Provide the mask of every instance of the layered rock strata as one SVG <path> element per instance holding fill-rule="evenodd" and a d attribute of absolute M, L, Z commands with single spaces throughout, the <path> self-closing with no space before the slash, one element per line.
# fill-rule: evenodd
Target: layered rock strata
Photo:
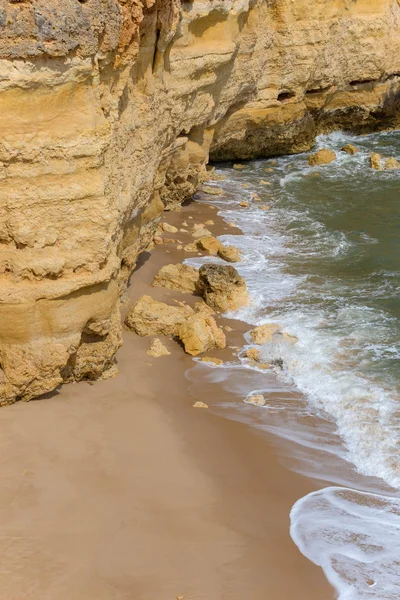
<path fill-rule="evenodd" d="M 196 0 L 189 2 L 171 0 L 0 0 L 0 404 L 34 398 L 65 382 L 114 374 L 114 356 L 121 343 L 120 299 L 140 252 L 150 244 L 162 211 L 174 209 L 193 194 L 202 178 L 210 153 L 214 159 L 246 158 L 310 149 L 316 133 L 342 127 L 363 130 L 397 125 L 400 78 L 400 8 L 396 0 Z"/>

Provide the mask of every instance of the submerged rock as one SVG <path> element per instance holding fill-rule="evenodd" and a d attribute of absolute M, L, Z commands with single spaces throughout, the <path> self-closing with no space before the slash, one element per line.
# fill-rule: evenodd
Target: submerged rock
<path fill-rule="evenodd" d="M 199 271 L 199 278 L 198 289 L 202 292 L 205 302 L 211 307 L 222 311 L 235 310 L 248 304 L 250 300 L 245 281 L 232 266 L 219 265 L 210 263 L 202 266 Z"/>
<path fill-rule="evenodd" d="M 275 334 L 281 331 L 281 327 L 277 324 L 272 323 L 270 324 L 265 324 L 257 327 L 250 331 L 250 335 L 253 342 L 258 345 L 261 345 L 269 341 L 271 341 L 274 335 Z"/>
<path fill-rule="evenodd" d="M 334 151 L 324 148 L 309 156 L 308 163 L 311 166 L 321 165 L 325 165 L 329 164 L 335 160 L 336 160 L 336 154 Z"/>
<path fill-rule="evenodd" d="M 400 162 L 396 159 L 394 157 L 390 157 L 385 160 L 385 169 L 388 170 L 395 170 L 400 169 Z"/>
<path fill-rule="evenodd" d="M 206 315 L 201 313 L 197 313 L 183 321 L 178 330 L 178 336 L 182 342 L 187 353 L 193 356 L 196 356 L 204 352 L 217 348 L 225 348 L 226 344 L 226 339 L 222 329 L 218 327 L 216 321 L 211 315 Z"/>
<path fill-rule="evenodd" d="M 222 195 L 223 193 L 223 191 L 222 189 L 223 188 L 204 185 L 203 184 L 202 191 L 205 193 L 209 195 Z"/>
<path fill-rule="evenodd" d="M 204 357 L 200 359 L 202 361 L 200 362 L 211 363 L 217 366 L 224 364 L 224 361 L 221 359 L 213 357 Z"/>
<path fill-rule="evenodd" d="M 199 273 L 197 269 L 185 264 L 179 263 L 177 264 L 169 264 L 162 267 L 155 277 L 152 284 L 155 287 L 160 287 L 177 290 L 188 293 L 194 293 L 196 290 L 199 277 Z"/>
<path fill-rule="evenodd" d="M 245 400 L 246 403 L 251 404 L 258 406 L 264 406 L 266 405 L 266 401 L 265 397 L 261 394 L 252 394 L 254 395 L 249 395 Z"/>
<path fill-rule="evenodd" d="M 130 310 L 125 320 L 125 325 L 140 336 L 155 335 L 176 336 L 182 323 L 189 317 L 193 315 L 194 311 L 188 306 L 175 307 L 155 300 L 150 296 L 145 295 L 137 300 Z"/>
<path fill-rule="evenodd" d="M 155 339 L 154 339 L 147 353 L 150 356 L 156 358 L 169 355 L 171 354 L 166 347 L 161 341 L 161 340 L 157 338 Z"/>
<path fill-rule="evenodd" d="M 341 148 L 341 151 L 346 153 L 350 155 L 354 155 L 358 153 L 359 151 L 359 149 L 355 146 L 352 144 L 347 144 Z"/>
<path fill-rule="evenodd" d="M 383 169 L 381 161 L 382 158 L 380 154 L 378 153 L 373 153 L 370 157 L 370 164 L 371 168 L 380 171 L 384 170 Z"/>

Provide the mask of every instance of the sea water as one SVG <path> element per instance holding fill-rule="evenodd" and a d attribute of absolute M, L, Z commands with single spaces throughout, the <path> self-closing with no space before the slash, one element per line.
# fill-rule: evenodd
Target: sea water
<path fill-rule="evenodd" d="M 250 407 L 257 418 L 238 408 L 238 417 L 272 432 L 292 444 L 297 456 L 297 470 L 334 484 L 299 500 L 293 508 L 291 516 L 292 539 L 309 559 L 321 566 L 341 599 L 400 599 L 400 211 L 400 171 L 375 171 L 368 166 L 371 151 L 400 158 L 400 133 L 394 132 L 356 138 L 340 133 L 319 137 L 315 150 L 324 146 L 337 152 L 337 159 L 329 165 L 309 167 L 308 154 L 249 162 L 244 169 L 236 170 L 230 165 L 220 165 L 216 171 L 226 179 L 214 183 L 224 191 L 212 200 L 226 221 L 236 223 L 244 233 L 240 236 L 220 236 L 223 242 L 239 246 L 243 257 L 237 268 L 245 278 L 252 297 L 252 304 L 228 315 L 255 325 L 278 323 L 284 331 L 298 339 L 296 344 L 270 342 L 261 347 L 263 361 L 276 364 L 274 380 L 282 383 L 271 395 L 272 378 L 268 373 L 257 373 L 257 390 L 245 374 L 254 368 L 241 352 L 240 394 L 265 391 L 269 400 L 265 409 Z M 304 403 L 285 401 L 285 391 L 291 388 L 303 392 Z M 306 417 L 311 414 L 318 415 L 323 426 L 319 432 L 310 428 Z M 340 151 L 350 141 L 360 150 L 353 156 Z M 228 366 L 219 370 L 219 378 L 229 386 Z M 242 201 L 248 201 L 249 207 L 240 207 Z"/>

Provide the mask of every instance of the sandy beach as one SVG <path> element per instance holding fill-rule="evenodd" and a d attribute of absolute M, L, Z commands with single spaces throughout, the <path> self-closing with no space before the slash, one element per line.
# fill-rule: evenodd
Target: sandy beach
<path fill-rule="evenodd" d="M 20 403 L 0 410 L 1 433 L 0 570 L 0 600 L 173 600 L 181 596 L 184 600 L 331 600 L 335 597 L 321 570 L 302 557 L 289 535 L 289 513 L 294 502 L 317 487 L 316 483 L 283 468 L 269 436 L 244 425 L 222 418 L 212 410 L 219 398 L 209 398 L 209 410 L 196 409 L 185 373 L 194 363 L 173 340 L 165 342 L 172 355 L 155 359 L 146 354 L 151 340 L 126 331 L 118 359 L 119 375 L 113 379 L 92 383 L 84 382 L 63 387 L 46 398 L 26 404 Z M 181 294 L 150 287 L 154 275 L 163 264 L 182 261 L 188 255 L 168 244 L 156 247 L 152 254 L 145 253 L 132 277 L 127 307 L 144 292 L 169 302 Z M 228 228 L 211 208 L 192 202 L 177 213 L 167 213 L 164 220 L 177 225 L 190 217 L 200 222 L 213 217 L 213 234 L 224 233 Z M 224 320 L 235 329 L 228 336 L 228 344 L 243 344 L 244 323 Z M 182 243 L 190 241 L 190 235 L 178 233 Z"/>

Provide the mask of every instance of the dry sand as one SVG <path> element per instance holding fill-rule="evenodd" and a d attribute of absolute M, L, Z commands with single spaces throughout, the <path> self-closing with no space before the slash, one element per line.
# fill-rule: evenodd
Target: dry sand
<path fill-rule="evenodd" d="M 84 382 L 66 386 L 42 400 L 5 408 L 0 411 L 1 494 L 0 507 L 0 600 L 173 600 L 180 596 L 187 600 L 333 600 L 334 594 L 320 570 L 301 555 L 289 537 L 289 511 L 296 500 L 316 488 L 316 484 L 285 469 L 280 463 L 270 438 L 244 425 L 223 419 L 212 412 L 213 398 L 209 398 L 210 409 L 195 409 L 184 372 L 194 363 L 173 340 L 166 342 L 172 355 L 156 359 L 145 355 L 151 340 L 126 331 L 124 345 L 118 355 L 119 377 L 92 385 Z M 146 293 L 168 301 L 182 295 L 148 287 L 160 265 L 181 260 L 184 255 L 163 245 L 150 256 L 145 254 L 131 280 L 130 298 Z M 224 229 L 212 210 L 192 203 L 179 214 L 167 215 L 168 222 L 178 224 L 192 215 L 199 221 L 212 217 L 217 225 L 210 229 L 217 234 Z M 241 343 L 243 324 L 229 322 L 236 330 L 229 334 L 229 344 Z M 168 236 L 190 241 L 188 233 Z"/>

